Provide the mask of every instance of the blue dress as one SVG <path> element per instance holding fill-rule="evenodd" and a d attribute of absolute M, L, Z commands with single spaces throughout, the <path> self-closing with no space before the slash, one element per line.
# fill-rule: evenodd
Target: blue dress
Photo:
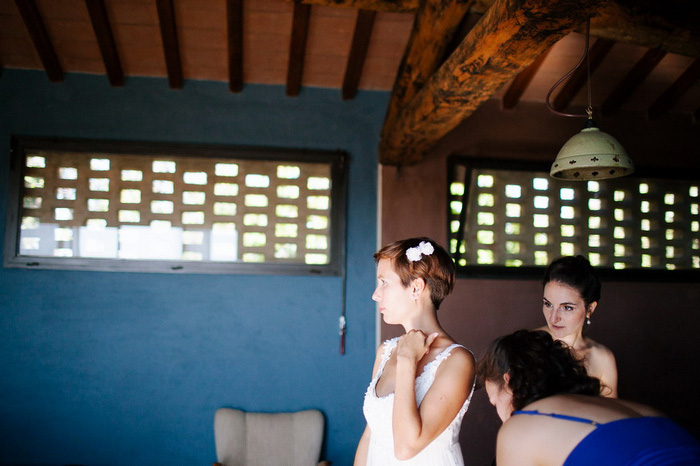
<path fill-rule="evenodd" d="M 596 428 L 578 444 L 566 459 L 564 466 L 603 465 L 662 465 L 695 466 L 700 465 L 700 443 L 686 431 L 668 418 L 660 417 L 648 417 L 628 418 L 600 424 L 588 419 L 556 414 L 544 413 L 537 411 L 515 411 L 512 415 L 539 415 L 594 425 Z"/>

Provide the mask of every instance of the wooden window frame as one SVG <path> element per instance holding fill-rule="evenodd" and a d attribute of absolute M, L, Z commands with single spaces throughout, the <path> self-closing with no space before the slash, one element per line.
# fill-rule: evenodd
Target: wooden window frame
<path fill-rule="evenodd" d="M 127 141 L 112 141 L 84 139 L 41 138 L 12 135 L 7 216 L 5 228 L 4 267 L 14 268 L 166 273 L 236 274 L 322 275 L 341 276 L 345 266 L 347 173 L 347 155 L 341 151 L 303 150 L 278 148 Z M 331 201 L 328 234 L 330 243 L 328 247 L 329 259 L 326 264 L 313 264 L 270 262 L 164 260 L 36 256 L 19 255 L 20 226 L 23 206 L 22 192 L 25 168 L 25 152 L 34 150 L 104 153 L 115 155 L 162 157 L 194 157 L 254 161 L 269 161 L 329 164 L 331 178 L 330 197 Z M 209 198 L 205 204 L 213 203 Z"/>
<path fill-rule="evenodd" d="M 465 188 L 462 211 L 459 216 L 460 225 L 464 225 L 471 173 L 473 169 L 484 169 L 537 172 L 549 173 L 551 164 L 518 160 L 495 160 L 453 155 L 448 158 L 446 195 L 447 229 L 447 239 L 448 249 L 457 263 L 457 275 L 462 278 L 488 278 L 492 279 L 541 278 L 547 266 L 533 265 L 525 265 L 518 267 L 500 265 L 487 265 L 477 264 L 459 265 L 460 256 L 453 251 L 452 243 L 464 238 L 453 235 L 450 223 L 456 219 L 452 212 L 450 203 L 454 199 L 450 190 L 451 183 L 456 180 L 458 166 L 466 167 L 464 175 Z M 628 268 L 620 269 L 604 266 L 595 266 L 602 279 L 621 281 L 655 281 L 678 282 L 700 282 L 700 269 L 688 268 L 672 270 L 657 268 Z M 667 168 L 638 168 L 635 173 L 627 178 L 670 180 L 682 180 L 700 183 L 700 173 L 696 170 L 686 170 L 672 171 Z M 601 180 L 600 182 L 614 182 L 616 180 Z M 550 257 L 549 262 L 557 257 Z"/>

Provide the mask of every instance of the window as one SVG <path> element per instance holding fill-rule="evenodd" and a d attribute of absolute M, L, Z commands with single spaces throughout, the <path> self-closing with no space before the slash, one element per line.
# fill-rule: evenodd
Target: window
<path fill-rule="evenodd" d="M 700 271 L 700 176 L 694 180 L 640 176 L 586 182 L 557 180 L 549 177 L 548 167 L 508 163 L 497 165 L 461 158 L 453 158 L 450 163 L 449 188 L 449 248 L 461 272 L 471 269 L 484 271 L 500 267 L 499 272 L 518 269 L 541 273 L 541 268 L 559 256 L 580 254 L 588 257 L 592 264 L 601 269 L 624 270 L 639 277 L 638 271 Z"/>
<path fill-rule="evenodd" d="M 345 187 L 344 156 L 340 153 L 184 145 L 14 138 L 10 201 L 6 238 L 5 265 L 15 267 L 169 272 L 338 274 L 343 260 Z"/>

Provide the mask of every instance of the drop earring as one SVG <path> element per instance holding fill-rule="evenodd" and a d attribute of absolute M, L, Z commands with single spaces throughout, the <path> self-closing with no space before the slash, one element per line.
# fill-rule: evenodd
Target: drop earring
<path fill-rule="evenodd" d="M 589 316 L 588 314 L 587 319 L 586 321 L 587 325 L 591 325 L 590 315 Z"/>

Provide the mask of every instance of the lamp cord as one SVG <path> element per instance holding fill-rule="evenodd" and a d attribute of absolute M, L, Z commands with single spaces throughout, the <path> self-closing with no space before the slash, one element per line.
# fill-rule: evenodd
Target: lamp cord
<path fill-rule="evenodd" d="M 546 96 L 546 104 L 551 112 L 560 116 L 571 117 L 582 117 L 592 119 L 592 101 L 590 79 L 589 41 L 590 35 L 590 17 L 586 23 L 585 46 L 585 50 L 583 55 L 580 60 L 573 69 L 572 69 L 556 82 L 548 92 Z M 587 88 L 588 106 L 586 109 L 586 114 L 574 114 L 564 113 L 554 109 L 550 101 L 551 93 L 560 85 L 573 73 L 582 65 L 584 61 L 586 61 L 587 67 Z"/>

